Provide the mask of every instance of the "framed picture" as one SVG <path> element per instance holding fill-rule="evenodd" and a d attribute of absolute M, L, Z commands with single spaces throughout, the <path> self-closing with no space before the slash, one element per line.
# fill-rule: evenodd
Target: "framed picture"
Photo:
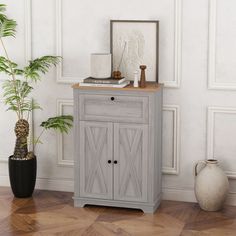
<path fill-rule="evenodd" d="M 129 80 L 134 80 L 134 73 L 140 72 L 139 65 L 147 65 L 146 74 L 146 81 L 154 81 L 158 82 L 158 57 L 159 51 L 158 47 L 159 43 L 159 21 L 149 21 L 127 20 L 110 20 L 110 43 L 112 58 L 112 71 L 120 71 L 122 76 Z"/>

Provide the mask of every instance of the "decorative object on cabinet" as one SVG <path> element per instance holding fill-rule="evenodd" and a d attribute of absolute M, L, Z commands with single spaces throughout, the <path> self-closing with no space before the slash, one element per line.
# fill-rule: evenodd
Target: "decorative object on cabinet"
<path fill-rule="evenodd" d="M 134 81 L 133 86 L 137 88 L 138 86 L 139 88 L 139 80 L 138 75 L 138 73 L 137 69 L 134 73 Z"/>
<path fill-rule="evenodd" d="M 85 83 L 100 84 L 120 84 L 126 81 L 126 79 L 124 77 L 120 79 L 111 78 L 103 79 L 95 79 L 91 77 L 87 78 L 82 81 Z"/>
<path fill-rule="evenodd" d="M 216 211 L 221 210 L 226 199 L 229 188 L 229 184 L 227 176 L 219 166 L 217 160 L 213 159 L 208 159 L 210 160 L 203 161 L 199 161 L 195 166 L 195 177 L 196 175 L 195 184 L 195 192 L 196 198 L 201 208 L 206 211 Z M 204 166 L 198 173 L 198 168 L 199 164 L 203 164 Z"/>
<path fill-rule="evenodd" d="M 120 68 L 123 61 L 124 54 L 127 46 L 127 42 L 124 42 L 124 45 L 120 59 L 117 67 L 115 67 L 115 71 L 113 71 L 112 76 L 116 79 L 120 79 L 121 77 L 121 75 Z"/>
<path fill-rule="evenodd" d="M 133 75 L 134 71 L 138 70 L 140 65 L 145 64 L 149 69 L 147 72 L 147 81 L 154 81 L 158 82 L 158 56 L 159 52 L 158 48 L 159 40 L 159 21 L 149 21 L 127 20 L 110 20 L 110 42 L 112 58 L 112 71 L 116 71 L 118 67 L 122 75 L 129 80 L 133 80 Z"/>
<path fill-rule="evenodd" d="M 146 86 L 146 78 L 145 71 L 147 67 L 145 66 L 147 65 L 140 65 L 141 72 L 140 81 L 140 86 L 141 88 L 145 88 Z"/>
<path fill-rule="evenodd" d="M 15 37 L 17 24 L 16 21 L 9 18 L 5 15 L 5 4 L 0 4 L 0 40 L 3 51 L 6 55 L 0 57 L 0 71 L 6 74 L 9 78 L 4 81 L 3 86 L 3 97 L 7 110 L 16 113 L 17 121 L 14 128 L 16 139 L 13 155 L 9 156 L 9 175 L 11 188 L 15 197 L 24 198 L 31 197 L 34 190 L 37 170 L 37 160 L 34 152 L 36 144 L 40 143 L 41 136 L 46 129 L 53 129 L 62 132 L 67 132 L 72 125 L 73 120 L 72 116 L 63 116 L 53 117 L 41 123 L 42 131 L 38 138 L 28 137 L 32 127 L 29 123 L 29 118 L 33 111 L 37 109 L 41 109 L 38 103 L 34 100 L 30 98 L 34 88 L 32 87 L 41 79 L 42 74 L 46 74 L 51 67 L 57 65 L 60 60 L 60 57 L 54 56 L 44 56 L 31 61 L 23 68 L 19 68 L 17 64 L 9 59 L 8 52 L 3 39 L 7 37 Z"/>
<path fill-rule="evenodd" d="M 103 87 L 118 88 L 123 88 L 130 84 L 130 81 L 125 81 L 119 84 L 115 84 L 109 83 L 111 84 L 105 83 L 87 83 L 81 82 L 80 85 L 82 87 Z"/>
<path fill-rule="evenodd" d="M 108 88 L 82 87 L 78 84 L 73 86 L 74 90 L 75 140 L 74 161 L 75 159 L 75 184 L 74 205 L 77 207 L 82 207 L 87 204 L 114 206 L 119 207 L 137 208 L 141 209 L 145 212 L 153 213 L 159 205 L 161 197 L 161 183 L 162 129 L 162 85 L 152 82 L 147 82 L 145 89 L 139 88 L 134 88 L 133 85 L 129 85 L 125 88 Z"/>
<path fill-rule="evenodd" d="M 111 76 L 111 54 L 109 53 L 93 53 L 95 54 L 91 54 L 91 77 L 95 78 L 102 79 L 110 78 Z"/>

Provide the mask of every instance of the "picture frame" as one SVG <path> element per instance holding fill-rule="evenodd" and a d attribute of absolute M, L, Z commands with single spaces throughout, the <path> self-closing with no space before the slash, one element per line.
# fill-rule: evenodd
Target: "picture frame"
<path fill-rule="evenodd" d="M 154 81 L 158 83 L 159 54 L 159 21 L 153 20 L 110 20 L 110 51 L 112 55 L 112 71 L 120 71 L 122 76 L 129 80 L 134 80 L 134 76 L 135 72 L 140 74 L 140 65 L 147 65 L 146 74 L 146 81 Z"/>

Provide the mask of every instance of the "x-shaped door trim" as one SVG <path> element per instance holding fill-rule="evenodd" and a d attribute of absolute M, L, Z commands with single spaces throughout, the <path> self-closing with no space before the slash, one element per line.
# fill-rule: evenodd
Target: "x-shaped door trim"
<path fill-rule="evenodd" d="M 98 139 L 97 145 L 96 146 L 95 141 L 91 131 L 91 127 L 86 127 L 85 130 L 87 135 L 88 141 L 92 155 L 91 154 L 92 160 L 92 162 L 88 179 L 86 186 L 86 192 L 90 192 L 93 186 L 93 184 L 96 176 L 99 181 L 98 181 L 100 184 L 100 186 L 102 190 L 104 193 L 107 192 L 106 180 L 102 170 L 100 161 L 101 161 L 102 156 L 101 154 L 104 146 L 106 142 L 106 135 L 107 131 L 106 128 L 101 128 L 101 130 Z M 100 173 L 100 175 L 96 173 L 99 171 Z"/>
<path fill-rule="evenodd" d="M 129 145 L 129 142 L 126 129 L 121 129 L 120 132 L 121 137 L 120 140 L 124 148 L 125 152 L 125 157 L 127 165 L 125 167 L 124 173 L 121 180 L 120 193 L 122 195 L 124 195 L 126 190 L 127 190 L 129 177 L 130 176 L 132 182 L 135 190 L 138 197 L 141 197 L 142 193 L 137 172 L 137 171 L 134 164 L 136 159 L 136 154 L 139 147 L 138 148 L 142 135 L 142 130 L 136 130 L 136 131 L 132 144 Z"/>

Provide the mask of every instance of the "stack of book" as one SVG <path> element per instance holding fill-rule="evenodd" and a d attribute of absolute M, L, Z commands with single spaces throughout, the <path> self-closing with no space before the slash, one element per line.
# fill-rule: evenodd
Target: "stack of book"
<path fill-rule="evenodd" d="M 124 78 L 119 79 L 111 78 L 105 79 L 101 79 L 89 77 L 89 78 L 84 79 L 84 80 L 81 84 L 80 82 L 80 86 L 84 86 L 101 87 L 108 87 L 119 88 L 123 88 L 130 84 L 130 81 L 128 81 Z"/>

